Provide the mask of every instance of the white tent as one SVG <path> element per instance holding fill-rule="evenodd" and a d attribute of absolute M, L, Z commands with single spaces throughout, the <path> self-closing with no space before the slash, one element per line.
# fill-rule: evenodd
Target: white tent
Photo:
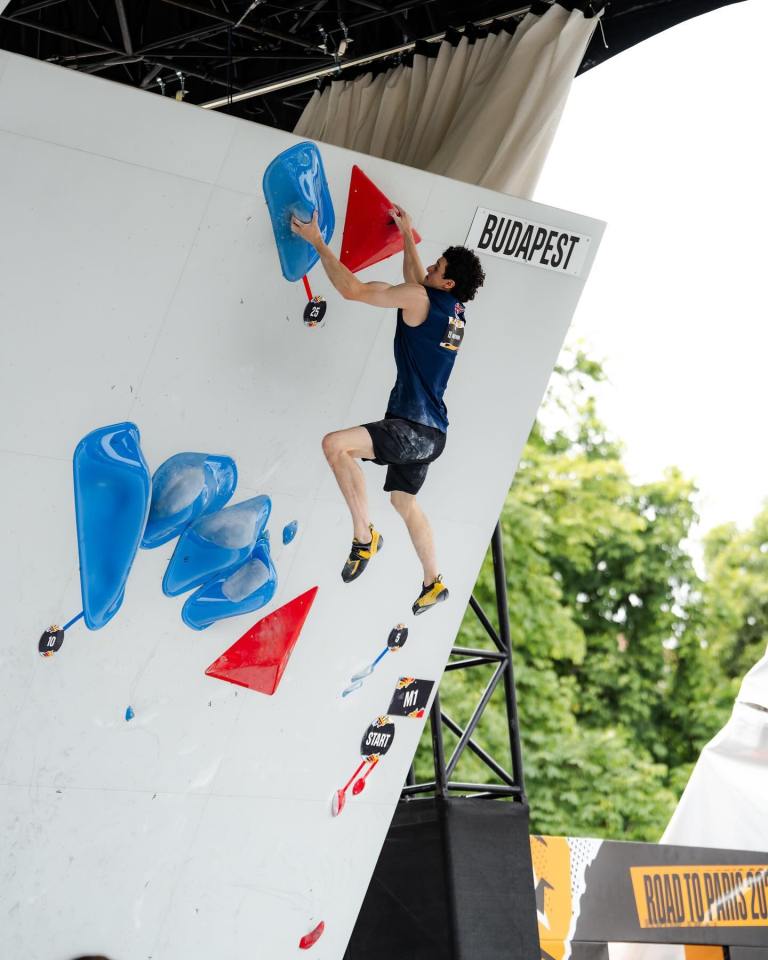
<path fill-rule="evenodd" d="M 704 748 L 673 816 L 662 838 L 663 843 L 762 851 L 768 851 L 768 651 L 744 677 L 730 720 Z"/>

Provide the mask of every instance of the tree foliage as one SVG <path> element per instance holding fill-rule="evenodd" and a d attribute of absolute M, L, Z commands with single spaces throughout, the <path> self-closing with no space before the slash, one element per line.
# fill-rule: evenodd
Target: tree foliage
<path fill-rule="evenodd" d="M 623 466 L 621 445 L 609 435 L 598 416 L 593 387 L 604 378 L 602 366 L 577 350 L 556 370 L 541 417 L 531 433 L 501 517 L 521 735 L 532 831 L 655 841 L 661 835 L 702 746 L 726 720 L 741 676 L 764 651 L 768 630 L 768 507 L 745 534 L 728 525 L 712 531 L 705 541 L 706 580 L 699 579 L 686 543 L 696 518 L 694 485 L 674 467 L 653 483 L 634 483 Z M 463 727 L 489 679 L 491 667 L 446 673 L 441 686 L 442 708 Z M 492 700 L 475 738 L 500 761 L 509 756 L 501 686 Z M 475 595 L 489 615 L 496 608 L 491 556 L 487 556 L 475 587 Z M 465 752 L 453 778 L 485 783 L 495 778 L 478 759 Z M 467 611 L 458 642 L 468 647 L 488 646 L 487 636 L 472 611 Z M 424 740 L 416 760 L 419 777 L 430 778 L 431 751 Z"/>
<path fill-rule="evenodd" d="M 705 558 L 709 576 L 703 595 L 704 616 L 707 624 L 707 641 L 713 656 L 721 666 L 724 674 L 729 680 L 728 698 L 735 696 L 741 677 L 764 654 L 768 632 L 768 504 L 756 517 L 751 530 L 739 531 L 733 523 L 714 528 L 705 539 Z"/>

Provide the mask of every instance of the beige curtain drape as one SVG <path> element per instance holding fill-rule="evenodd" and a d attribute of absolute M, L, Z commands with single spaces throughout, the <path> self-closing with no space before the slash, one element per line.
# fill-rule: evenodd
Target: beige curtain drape
<path fill-rule="evenodd" d="M 408 65 L 400 64 L 380 73 L 369 72 L 349 80 L 339 78 L 313 94 L 294 130 L 297 135 L 367 153 L 526 198 L 532 196 L 575 75 L 598 20 L 570 4 L 556 2 L 551 5 L 536 4 L 515 28 L 514 23 L 480 37 L 454 36 L 441 42 L 436 56 L 425 55 L 422 44 Z"/>

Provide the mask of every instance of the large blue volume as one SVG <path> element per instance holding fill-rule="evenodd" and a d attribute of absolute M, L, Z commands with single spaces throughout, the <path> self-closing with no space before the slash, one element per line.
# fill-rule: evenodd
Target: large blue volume
<path fill-rule="evenodd" d="M 152 478 L 152 496 L 149 517 L 141 546 L 146 549 L 157 547 L 176 537 L 192 522 L 202 515 L 212 514 L 227 503 L 235 490 L 237 482 L 237 469 L 234 461 L 231 457 L 189 452 L 174 455 L 163 463 L 155 472 Z"/>
<path fill-rule="evenodd" d="M 290 223 L 292 215 L 305 222 L 310 221 L 316 209 L 320 231 L 326 243 L 330 242 L 335 226 L 335 215 L 320 153 L 315 143 L 306 141 L 289 148 L 272 160 L 263 176 L 263 190 L 271 219 L 283 276 L 290 281 L 296 281 L 305 276 L 319 259 L 319 255 L 309 243 L 292 233 Z"/>
<path fill-rule="evenodd" d="M 277 590 L 277 574 L 271 558 L 268 539 L 259 539 L 245 563 L 232 572 L 222 574 L 204 584 L 187 599 L 182 610 L 182 620 L 191 628 L 201 630 L 221 619 L 253 612 L 270 602 Z"/>
<path fill-rule="evenodd" d="M 77 445 L 73 458 L 74 494 L 84 620 L 90 630 L 100 629 L 117 613 L 123 601 L 126 581 L 145 529 L 150 506 L 151 476 L 140 447 L 140 434 L 136 424 L 124 422 L 97 429 L 86 435 Z"/>
<path fill-rule="evenodd" d="M 271 512 L 271 499 L 266 496 L 258 496 L 251 499 L 223 509 L 211 515 L 201 517 L 185 529 L 178 542 L 163 579 L 163 592 L 168 596 L 176 596 L 201 585 L 221 574 L 228 575 L 247 560 L 258 540 L 262 538 Z"/>

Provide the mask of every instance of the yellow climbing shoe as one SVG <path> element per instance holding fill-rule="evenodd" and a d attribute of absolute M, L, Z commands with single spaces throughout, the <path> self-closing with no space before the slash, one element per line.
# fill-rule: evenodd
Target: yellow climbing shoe
<path fill-rule="evenodd" d="M 346 583 L 352 582 L 362 574 L 368 563 L 383 547 L 383 538 L 374 528 L 372 524 L 368 526 L 371 534 L 370 543 L 362 543 L 354 538 L 350 554 L 341 572 L 342 580 Z"/>
<path fill-rule="evenodd" d="M 439 575 L 430 585 L 423 585 L 421 593 L 411 608 L 414 615 L 419 615 L 437 604 L 446 600 L 449 598 L 449 591 L 442 581 L 442 576 Z"/>

